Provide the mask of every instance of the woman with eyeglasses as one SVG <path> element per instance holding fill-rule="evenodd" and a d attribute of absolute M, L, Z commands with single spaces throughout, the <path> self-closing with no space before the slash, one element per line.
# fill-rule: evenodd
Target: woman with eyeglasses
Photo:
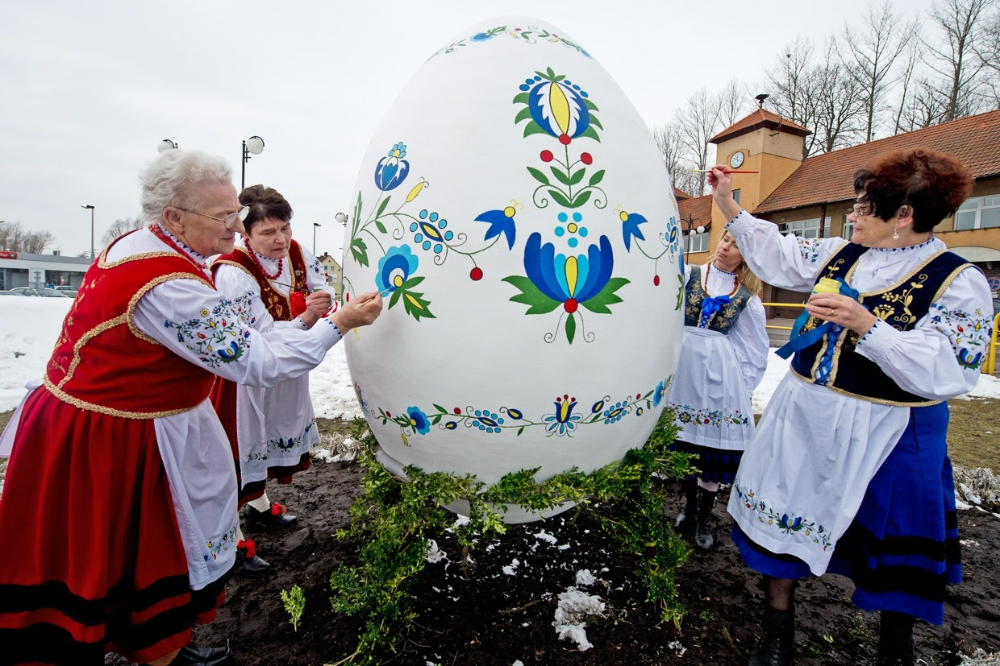
<path fill-rule="evenodd" d="M 848 218 L 855 226 L 850 242 L 835 238 L 814 240 L 781 235 L 774 223 L 751 217 L 732 198 L 732 177 L 720 166 L 709 172 L 713 195 L 746 259 L 761 279 L 783 289 L 814 290 L 787 346 L 777 353 L 792 357 L 790 371 L 773 395 L 738 469 L 728 507 L 736 523 L 732 535 L 746 564 L 764 575 L 763 635 L 751 653 L 749 664 L 792 664 L 796 580 L 832 572 L 850 577 L 855 584 L 854 603 L 863 610 L 881 611 L 877 665 L 915 664 L 912 628 L 916 619 L 942 625 L 945 586 L 961 579 L 952 467 L 947 452 L 948 399 L 975 388 L 990 339 L 990 291 L 983 272 L 946 248 L 932 228 L 956 211 L 973 189 L 970 171 L 952 156 L 922 147 L 881 155 L 855 173 L 856 206 Z"/>
<path fill-rule="evenodd" d="M 683 483 L 686 503 L 675 524 L 682 532 L 693 534 L 696 547 L 708 551 L 714 544 L 711 521 L 712 511 L 720 484 L 732 484 L 742 453 L 755 431 L 751 395 L 766 371 L 769 342 L 765 327 L 765 313 L 758 294 L 762 284 L 747 265 L 735 240 L 728 232 L 724 232 L 708 262 L 702 266 L 685 266 L 684 334 L 681 354 L 668 399 L 678 431 L 672 449 L 699 456 L 692 464 L 698 471 Z"/>
<path fill-rule="evenodd" d="M 157 665 L 214 665 L 230 663 L 229 648 L 191 648 L 191 625 L 211 621 L 224 597 L 224 579 L 236 556 L 237 491 L 231 447 L 208 396 L 216 377 L 256 386 L 274 386 L 309 372 L 349 328 L 373 322 L 382 306 L 376 294 L 309 329 L 255 330 L 249 299 L 229 299 L 214 288 L 206 257 L 231 252 L 248 210 L 238 202 L 226 161 L 197 151 L 171 150 L 161 154 L 141 172 L 141 203 L 149 226 L 123 235 L 111 243 L 89 269 L 66 318 L 42 382 L 33 385 L 0 437 L 0 456 L 10 457 L 0 507 L 0 634 L 4 663 L 102 664 L 105 652 L 117 652 L 136 662 Z"/>
<path fill-rule="evenodd" d="M 327 288 L 322 265 L 309 251 L 292 238 L 291 220 L 293 212 L 289 202 L 273 188 L 255 185 L 242 190 L 239 203 L 250 210 L 244 222 L 243 242 L 232 252 L 219 257 L 212 264 L 217 290 L 233 299 L 244 299 L 251 307 L 254 328 L 262 332 L 284 328 L 311 329 L 331 310 L 333 290 Z M 309 449 L 319 440 L 310 394 L 308 373 L 271 387 L 242 385 L 220 378 L 213 390 L 212 401 L 232 444 L 239 486 L 239 507 L 247 523 L 275 527 L 296 525 L 297 517 L 288 513 L 283 505 L 271 502 L 264 489 L 268 478 L 289 484 L 294 474 L 310 467 Z M 246 539 L 238 525 L 237 530 L 238 555 L 234 572 L 252 575 L 266 571 L 271 565 L 258 555 L 252 539 Z"/>

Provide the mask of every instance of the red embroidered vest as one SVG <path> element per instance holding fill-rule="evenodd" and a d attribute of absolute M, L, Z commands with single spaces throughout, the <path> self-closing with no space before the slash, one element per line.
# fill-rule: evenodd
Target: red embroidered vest
<path fill-rule="evenodd" d="M 63 323 L 62 331 L 47 366 L 45 384 L 49 391 L 62 400 L 79 408 L 125 418 L 152 419 L 191 410 L 208 397 L 215 376 L 205 368 L 180 357 L 138 329 L 134 321 L 134 312 L 140 298 L 152 288 L 170 279 L 197 279 L 212 288 L 211 281 L 186 258 L 173 252 L 149 253 L 106 264 L 106 250 L 88 270 L 78 294 Z"/>
<path fill-rule="evenodd" d="M 241 247 L 237 248 L 231 253 L 218 257 L 212 264 L 213 276 L 219 265 L 226 264 L 236 266 L 254 278 L 260 288 L 262 301 L 275 321 L 290 321 L 300 314 L 293 309 L 290 297 L 295 292 L 305 295 L 309 293 L 306 277 L 305 262 L 298 243 L 292 239 L 287 256 L 290 265 L 292 280 L 289 296 L 286 296 L 272 286 L 271 281 L 263 272 L 254 257 L 249 254 L 250 250 Z"/>

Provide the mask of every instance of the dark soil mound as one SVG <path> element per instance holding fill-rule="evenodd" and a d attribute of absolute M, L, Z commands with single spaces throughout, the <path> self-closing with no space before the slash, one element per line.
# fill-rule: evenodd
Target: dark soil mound
<path fill-rule="evenodd" d="M 658 615 L 632 577 L 636 560 L 619 552 L 584 512 L 571 511 L 547 521 L 512 527 L 502 539 L 478 543 L 466 578 L 453 540 L 447 535 L 437 542 L 448 559 L 429 565 L 415 589 L 420 628 L 384 662 L 407 666 L 452 665 L 572 664 L 577 665 L 654 664 L 743 664 L 755 639 L 762 595 L 758 576 L 745 567 L 729 537 L 732 522 L 725 510 L 727 492 L 721 492 L 715 511 L 718 546 L 709 553 L 694 552 L 677 576 L 686 615 L 679 636 L 658 623 Z M 260 554 L 272 564 L 271 570 L 259 578 L 233 577 L 227 585 L 228 599 L 214 624 L 196 629 L 197 645 L 231 644 L 237 665 L 250 666 L 281 664 L 311 666 L 335 663 L 354 651 L 360 622 L 332 613 L 328 577 L 339 563 L 352 561 L 353 549 L 332 535 L 348 521 L 348 508 L 359 491 L 361 468 L 354 464 L 320 462 L 289 486 L 269 485 L 269 494 L 301 517 L 293 529 L 256 529 L 253 533 Z M 1000 652 L 997 551 L 1000 546 L 1000 520 L 976 510 L 960 512 L 965 583 L 950 590 L 944 627 L 917 624 L 917 653 L 928 664 L 957 664 L 976 648 Z M 803 582 L 797 596 L 797 664 L 872 664 L 877 633 L 877 615 L 857 610 L 850 602 L 852 584 L 843 578 L 830 576 Z M 580 570 L 589 570 L 596 581 L 579 589 L 604 601 L 603 617 L 589 617 L 584 631 L 593 648 L 582 652 L 574 640 L 559 640 L 554 624 L 559 595 L 575 585 Z M 303 589 L 308 603 L 298 631 L 294 633 L 278 593 L 297 584 Z M 666 513 L 675 516 L 680 499 L 669 500 Z"/>

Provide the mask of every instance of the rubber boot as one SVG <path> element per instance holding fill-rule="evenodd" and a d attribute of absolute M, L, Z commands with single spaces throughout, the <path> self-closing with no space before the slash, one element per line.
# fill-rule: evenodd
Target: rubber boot
<path fill-rule="evenodd" d="M 684 481 L 681 489 L 686 501 L 684 508 L 678 514 L 675 523 L 675 530 L 681 534 L 693 534 L 695 530 L 695 526 L 697 511 L 696 497 L 699 487 L 696 479 L 692 477 Z"/>
<path fill-rule="evenodd" d="M 794 606 L 784 611 L 778 611 L 765 606 L 762 621 L 763 635 L 751 651 L 747 666 L 792 666 L 794 662 Z"/>
<path fill-rule="evenodd" d="M 696 492 L 695 535 L 695 544 L 699 549 L 710 550 L 714 544 L 714 538 L 712 534 L 712 511 L 718 491 L 709 491 L 698 485 Z"/>
<path fill-rule="evenodd" d="M 880 628 L 877 657 L 875 662 L 876 666 L 914 666 L 916 662 L 912 630 L 912 625 L 908 632 L 901 629 L 895 631 L 887 631 L 885 626 L 887 623 L 885 615 L 886 611 L 883 611 Z"/>

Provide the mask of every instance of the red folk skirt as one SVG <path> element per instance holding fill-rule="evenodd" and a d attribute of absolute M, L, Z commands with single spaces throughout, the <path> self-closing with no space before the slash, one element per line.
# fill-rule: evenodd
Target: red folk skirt
<path fill-rule="evenodd" d="M 0 647 L 4 663 L 103 664 L 105 652 L 117 652 L 138 663 L 156 659 L 191 642 L 191 624 L 211 622 L 224 598 L 224 578 L 196 591 L 190 589 L 185 553 L 178 529 L 169 483 L 158 450 L 153 420 L 126 419 L 78 409 L 58 399 L 43 387 L 33 392 L 24 403 L 0 501 Z"/>

